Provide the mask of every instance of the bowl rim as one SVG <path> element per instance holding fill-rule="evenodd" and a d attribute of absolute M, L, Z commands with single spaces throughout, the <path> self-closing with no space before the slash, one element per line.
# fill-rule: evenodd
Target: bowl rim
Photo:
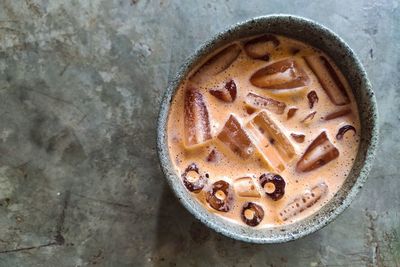
<path fill-rule="evenodd" d="M 365 70 L 357 56 L 344 40 L 331 30 L 319 23 L 310 19 L 295 15 L 287 14 L 271 14 L 251 18 L 231 25 L 225 29 L 215 34 L 194 51 L 190 56 L 185 59 L 173 79 L 169 81 L 168 86 L 161 101 L 157 125 L 157 152 L 162 170 L 170 187 L 172 188 L 175 195 L 187 210 L 203 223 L 217 232 L 234 239 L 252 243 L 281 243 L 301 238 L 315 232 L 330 223 L 348 207 L 361 189 L 367 178 L 373 162 L 376 153 L 379 136 L 378 125 L 378 113 L 376 100 Z M 227 37 L 234 31 L 253 23 L 266 23 L 276 19 L 283 19 L 296 23 L 305 23 L 317 28 L 330 36 L 337 42 L 341 44 L 355 64 L 361 77 L 363 84 L 362 90 L 366 90 L 372 116 L 368 125 L 371 133 L 371 140 L 366 140 L 367 146 L 365 153 L 365 159 L 360 168 L 360 172 L 353 185 L 348 190 L 343 200 L 330 212 L 311 225 L 300 230 L 301 231 L 286 232 L 281 235 L 271 237 L 267 236 L 250 236 L 244 231 L 234 231 L 230 228 L 221 227 L 207 212 L 200 212 L 193 207 L 193 202 L 187 198 L 181 196 L 181 191 L 176 181 L 179 176 L 173 169 L 168 168 L 168 164 L 172 165 L 169 156 L 167 134 L 167 127 L 170 104 L 175 93 L 193 63 L 206 51 L 218 41 Z"/>

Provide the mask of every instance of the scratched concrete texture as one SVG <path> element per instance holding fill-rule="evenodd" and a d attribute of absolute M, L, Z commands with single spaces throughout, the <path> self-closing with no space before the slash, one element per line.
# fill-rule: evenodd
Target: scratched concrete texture
<path fill-rule="evenodd" d="M 398 128 L 400 121 L 400 2 L 391 0 L 315 1 L 249 1 L 95 0 L 91 1 L 31 0 L 0 0 L 0 266 L 400 266 L 400 179 L 398 169 L 400 158 L 400 136 Z M 254 245 L 233 240 L 218 234 L 198 222 L 179 203 L 169 189 L 159 168 L 156 150 L 156 120 L 160 101 L 167 84 L 185 58 L 204 41 L 231 24 L 255 16 L 273 13 L 289 13 L 305 16 L 324 24 L 342 36 L 359 56 L 369 75 L 378 100 L 381 138 L 377 158 L 369 179 L 356 201 L 335 221 L 323 229 L 303 239 L 280 245 Z"/>

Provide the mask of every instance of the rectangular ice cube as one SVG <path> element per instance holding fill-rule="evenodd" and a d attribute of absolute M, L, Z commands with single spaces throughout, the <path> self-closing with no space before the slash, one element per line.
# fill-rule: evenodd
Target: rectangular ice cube
<path fill-rule="evenodd" d="M 261 111 L 247 124 L 247 128 L 251 134 L 254 140 L 256 140 L 256 145 L 259 149 L 267 161 L 274 169 L 282 171 L 285 167 L 284 166 L 284 162 L 290 161 L 294 157 L 295 153 L 295 149 L 290 141 L 283 131 L 283 127 L 278 124 L 278 122 L 273 121 L 268 114 L 267 111 Z"/>
<path fill-rule="evenodd" d="M 247 158 L 254 153 L 254 146 L 251 140 L 244 129 L 242 127 L 239 121 L 232 115 L 230 115 L 222 130 L 218 135 L 217 138 L 230 148 L 233 152 L 237 154 L 243 158 Z"/>
<path fill-rule="evenodd" d="M 285 168 L 284 161 L 275 147 L 271 145 L 270 140 L 264 136 L 264 131 L 259 129 L 253 122 L 249 122 L 246 126 L 248 132 L 254 141 L 260 153 L 261 157 L 269 167 L 273 170 L 283 171 Z"/>
<path fill-rule="evenodd" d="M 244 43 L 244 51 L 245 49 L 247 55 L 252 58 L 254 59 L 258 59 L 267 61 L 270 59 L 270 55 L 271 53 L 280 43 L 279 39 L 275 36 L 270 34 L 266 34 L 266 35 L 252 39 Z"/>
<path fill-rule="evenodd" d="M 346 108 L 344 109 L 338 110 L 331 113 L 330 113 L 323 118 L 326 120 L 330 120 L 335 119 L 339 117 L 345 116 L 351 113 L 351 109 L 350 108 Z"/>
<path fill-rule="evenodd" d="M 184 103 L 184 118 L 185 142 L 186 146 L 190 146 L 205 142 L 207 140 L 211 139 L 211 134 L 209 116 L 208 112 L 207 107 L 204 101 L 203 96 L 198 90 L 192 87 L 186 88 Z"/>
<path fill-rule="evenodd" d="M 243 197 L 247 197 L 260 198 L 261 196 L 257 189 L 257 188 L 252 178 L 250 177 L 241 177 L 243 178 L 239 178 L 234 181 L 234 187 L 235 191 L 239 196 Z"/>
<path fill-rule="evenodd" d="M 282 210 L 279 215 L 283 221 L 285 221 L 297 215 L 307 209 L 311 207 L 323 197 L 328 191 L 328 186 L 323 182 L 316 185 L 309 191 L 308 191 L 297 197 Z"/>
<path fill-rule="evenodd" d="M 280 61 L 279 61 L 262 68 L 257 71 L 251 76 L 250 81 L 253 85 L 260 88 L 271 89 L 289 89 L 304 86 L 309 83 L 309 79 L 306 73 L 295 59 L 285 59 Z"/>
<path fill-rule="evenodd" d="M 286 107 L 285 103 L 268 97 L 264 97 L 251 92 L 247 94 L 245 101 L 247 107 L 258 110 L 259 109 L 266 109 L 277 114 L 283 114 Z"/>
<path fill-rule="evenodd" d="M 190 78 L 191 81 L 198 83 L 207 79 L 225 70 L 236 60 L 240 53 L 241 49 L 238 44 L 232 44 L 216 54 L 206 61 Z"/>
<path fill-rule="evenodd" d="M 329 62 L 324 56 L 317 55 L 308 56 L 304 57 L 305 60 L 318 79 L 318 80 L 332 102 L 336 105 L 344 105 L 349 104 L 350 100 L 343 84 L 338 76 L 336 72 Z"/>

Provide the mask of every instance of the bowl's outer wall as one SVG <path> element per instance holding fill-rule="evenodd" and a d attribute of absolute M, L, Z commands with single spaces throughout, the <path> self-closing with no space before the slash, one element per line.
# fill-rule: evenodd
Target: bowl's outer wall
<path fill-rule="evenodd" d="M 293 240 L 314 232 L 326 225 L 341 213 L 351 202 L 364 184 L 374 159 L 378 138 L 377 110 L 375 97 L 365 71 L 357 57 L 344 41 L 331 31 L 319 24 L 307 19 L 290 15 L 272 15 L 259 17 L 234 25 L 227 30 L 218 34 L 214 38 L 203 45 L 182 65 L 175 79 L 170 82 L 162 102 L 158 122 L 157 148 L 161 166 L 169 184 L 178 198 L 193 215 L 208 226 L 225 235 L 243 241 L 258 243 L 278 243 Z M 288 36 L 308 43 L 326 52 L 335 62 L 347 79 L 357 100 L 361 124 L 361 138 L 359 151 L 351 172 L 342 187 L 337 193 L 334 198 L 313 215 L 299 222 L 290 225 L 269 229 L 260 229 L 244 226 L 229 222 L 209 212 L 191 196 L 180 181 L 169 157 L 167 139 L 167 123 L 170 104 L 174 95 L 182 80 L 192 68 L 205 56 L 216 49 L 234 40 L 264 33 L 273 33 Z"/>

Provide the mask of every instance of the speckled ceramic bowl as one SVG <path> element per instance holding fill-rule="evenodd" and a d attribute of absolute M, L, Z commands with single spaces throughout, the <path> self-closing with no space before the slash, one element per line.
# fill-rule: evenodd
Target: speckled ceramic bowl
<path fill-rule="evenodd" d="M 365 182 L 374 159 L 378 136 L 377 115 L 376 101 L 365 71 L 359 60 L 349 46 L 333 32 L 321 25 L 308 19 L 290 15 L 269 15 L 255 18 L 232 26 L 227 30 L 216 35 L 204 44 L 190 57 L 184 63 L 177 74 L 176 78 L 170 82 L 162 102 L 158 123 L 158 152 L 162 169 L 170 186 L 184 206 L 197 218 L 211 228 L 229 237 L 244 241 L 258 243 L 277 243 L 293 240 L 314 232 L 326 225 L 339 215 L 350 204 Z M 229 222 L 208 211 L 189 194 L 176 172 L 169 156 L 167 142 L 167 122 L 171 101 L 180 83 L 191 69 L 198 63 L 201 58 L 218 48 L 234 40 L 264 33 L 273 33 L 290 37 L 309 43 L 327 53 L 335 62 L 345 75 L 351 86 L 357 102 L 361 121 L 361 140 L 358 154 L 353 167 L 343 186 L 331 200 L 317 212 L 301 221 L 292 224 L 269 229 L 258 229 Z"/>

